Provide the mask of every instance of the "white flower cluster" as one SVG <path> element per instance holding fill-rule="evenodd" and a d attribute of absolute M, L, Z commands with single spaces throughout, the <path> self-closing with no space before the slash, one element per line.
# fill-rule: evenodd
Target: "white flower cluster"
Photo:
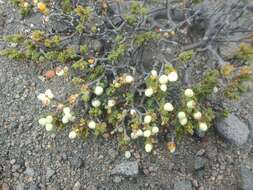
<path fill-rule="evenodd" d="M 134 77 L 130 75 L 126 75 L 125 78 L 125 82 L 128 84 L 130 84 L 134 82 Z"/>
<path fill-rule="evenodd" d="M 90 122 L 89 120 L 88 127 L 91 129 L 95 129 L 96 127 L 96 122 L 92 120 Z"/>
<path fill-rule="evenodd" d="M 148 143 L 146 144 L 145 145 L 145 151 L 149 153 L 150 152 L 152 151 L 153 147 L 153 145 L 149 143 Z"/>
<path fill-rule="evenodd" d="M 53 130 L 53 126 L 52 121 L 53 123 L 53 117 L 50 115 L 48 115 L 48 116 L 44 118 L 40 118 L 39 121 L 38 121 L 41 126 L 45 126 L 46 130 L 48 131 L 52 131 Z"/>
<path fill-rule="evenodd" d="M 171 72 L 167 75 L 164 74 L 160 76 L 158 80 L 160 84 L 159 87 L 161 91 L 166 92 L 167 90 L 167 83 L 170 82 L 174 82 L 178 80 L 178 76 L 176 71 L 173 71 Z M 145 96 L 150 97 L 154 94 L 154 90 L 150 87 L 148 87 L 145 91 Z M 155 79 L 158 77 L 158 74 L 156 70 L 152 70 L 151 72 L 151 76 L 154 80 Z"/>
<path fill-rule="evenodd" d="M 73 116 L 69 107 L 65 107 L 64 109 L 63 107 L 63 112 L 62 123 L 65 124 L 66 124 L 71 121 L 74 121 L 75 117 L 76 116 Z"/>
<path fill-rule="evenodd" d="M 94 93 L 98 96 L 102 95 L 104 91 L 103 87 L 99 86 L 96 86 L 94 90 Z"/>
<path fill-rule="evenodd" d="M 50 104 L 50 102 L 54 97 L 54 96 L 51 90 L 49 89 L 48 89 L 44 92 L 46 93 L 40 93 L 37 97 L 42 103 L 45 107 L 46 106 Z"/>
<path fill-rule="evenodd" d="M 187 124 L 188 120 L 186 116 L 186 113 L 181 111 L 181 112 L 178 113 L 177 116 L 179 120 L 179 123 L 184 126 L 185 125 Z"/>
<path fill-rule="evenodd" d="M 77 136 L 77 132 L 74 130 L 72 130 L 69 134 L 69 138 L 71 139 L 75 139 Z"/>

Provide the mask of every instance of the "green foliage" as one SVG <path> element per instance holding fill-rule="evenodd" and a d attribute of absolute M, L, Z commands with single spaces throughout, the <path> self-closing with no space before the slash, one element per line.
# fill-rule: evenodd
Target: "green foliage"
<path fill-rule="evenodd" d="M 144 45 L 145 42 L 147 42 L 160 39 L 161 35 L 155 32 L 150 31 L 152 32 L 146 32 L 139 34 L 136 35 L 134 39 L 135 44 L 138 46 Z"/>
<path fill-rule="evenodd" d="M 245 61 L 248 61 L 253 60 L 253 45 L 252 45 L 244 44 L 244 43 L 240 45 L 239 50 L 235 53 L 235 57 L 239 59 L 241 59 Z M 251 43 L 253 44 L 253 42 Z"/>
<path fill-rule="evenodd" d="M 109 53 L 108 58 L 110 61 L 116 61 L 120 59 L 124 54 L 127 48 L 128 47 L 124 44 L 121 44 L 111 52 Z"/>
<path fill-rule="evenodd" d="M 179 54 L 179 56 L 178 56 L 180 60 L 184 63 L 186 63 L 186 62 L 191 60 L 194 54 L 194 51 L 192 50 L 187 50 L 189 51 L 185 51 Z"/>
<path fill-rule="evenodd" d="M 252 69 L 249 67 L 243 67 L 242 69 L 241 67 L 240 73 L 238 75 L 234 76 L 225 89 L 224 92 L 225 97 L 229 98 L 230 99 L 239 99 L 241 94 L 242 93 L 247 91 L 248 89 L 247 85 L 245 85 L 244 81 L 248 81 L 252 80 Z"/>
<path fill-rule="evenodd" d="M 212 94 L 213 92 L 214 87 L 217 87 L 218 83 L 218 80 L 220 76 L 220 74 L 218 70 L 213 70 L 209 72 L 204 76 L 204 77 L 202 81 L 198 84 L 194 86 L 194 90 L 198 99 L 203 99 Z"/>

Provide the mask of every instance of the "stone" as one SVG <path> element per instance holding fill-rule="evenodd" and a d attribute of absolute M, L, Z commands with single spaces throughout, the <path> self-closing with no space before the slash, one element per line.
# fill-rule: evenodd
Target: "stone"
<path fill-rule="evenodd" d="M 7 183 L 3 183 L 0 187 L 2 187 L 0 189 L 3 190 L 10 190 L 10 188 L 8 184 Z"/>
<path fill-rule="evenodd" d="M 244 165 L 242 164 L 240 168 L 240 172 L 241 182 L 240 187 L 241 185 L 240 189 L 243 190 L 252 190 L 253 188 L 253 172 Z"/>
<path fill-rule="evenodd" d="M 71 166 L 75 169 L 80 169 L 83 165 L 83 160 L 79 157 L 74 157 L 70 160 Z"/>
<path fill-rule="evenodd" d="M 49 167 L 47 167 L 46 174 L 47 179 L 50 179 L 55 173 L 55 171 Z"/>
<path fill-rule="evenodd" d="M 194 162 L 194 168 L 195 170 L 199 170 L 204 169 L 205 165 L 207 161 L 208 160 L 202 157 L 199 157 L 197 156 Z"/>
<path fill-rule="evenodd" d="M 26 168 L 26 171 L 25 169 L 24 174 L 26 174 L 28 176 L 33 177 L 35 173 L 33 169 L 31 168 Z"/>
<path fill-rule="evenodd" d="M 181 181 L 176 181 L 174 184 L 174 190 L 192 190 L 192 183 L 188 180 L 179 180 Z"/>
<path fill-rule="evenodd" d="M 138 175 L 139 171 L 138 162 L 136 161 L 128 161 L 121 163 L 117 165 L 116 165 L 114 169 L 112 169 L 111 174 L 114 175 L 130 176 L 134 176 Z"/>
<path fill-rule="evenodd" d="M 15 189 L 16 190 L 24 190 L 24 184 L 20 182 L 17 182 Z"/>
<path fill-rule="evenodd" d="M 115 176 L 113 180 L 114 183 L 120 183 L 122 179 L 121 178 L 120 176 Z"/>
<path fill-rule="evenodd" d="M 40 189 L 38 185 L 37 184 L 33 184 L 29 186 L 28 190 L 39 190 Z"/>
<path fill-rule="evenodd" d="M 217 121 L 215 126 L 220 135 L 224 137 L 227 141 L 238 146 L 240 146 L 246 143 L 248 139 L 249 133 L 250 133 L 247 125 L 244 123 L 237 117 L 233 114 L 231 114 L 226 118 L 224 118 Z"/>
<path fill-rule="evenodd" d="M 80 190 L 81 189 L 81 185 L 79 181 L 77 181 L 74 185 L 73 190 Z"/>

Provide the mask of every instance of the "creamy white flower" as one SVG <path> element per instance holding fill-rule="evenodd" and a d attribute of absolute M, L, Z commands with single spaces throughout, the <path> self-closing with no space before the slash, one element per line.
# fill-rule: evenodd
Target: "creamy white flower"
<path fill-rule="evenodd" d="M 202 131 L 207 131 L 208 128 L 206 123 L 202 122 L 200 123 L 199 124 L 199 129 Z"/>
<path fill-rule="evenodd" d="M 149 88 L 145 90 L 145 96 L 150 97 L 152 96 L 154 92 L 152 88 Z"/>
<path fill-rule="evenodd" d="M 152 77 L 155 78 L 159 75 L 158 74 L 156 70 L 152 70 L 151 73 Z"/>
<path fill-rule="evenodd" d="M 53 119 L 54 118 L 50 115 L 49 115 L 44 119 L 46 119 L 46 123 L 52 123 Z"/>
<path fill-rule="evenodd" d="M 125 82 L 129 84 L 133 82 L 134 82 L 134 80 L 133 76 L 129 75 L 128 74 L 125 78 Z"/>
<path fill-rule="evenodd" d="M 151 132 L 150 130 L 146 130 L 143 132 L 143 136 L 148 138 L 149 137 L 150 137 L 152 133 Z"/>
<path fill-rule="evenodd" d="M 54 96 L 51 90 L 49 89 L 45 91 L 45 94 L 49 99 L 53 99 L 54 97 Z"/>
<path fill-rule="evenodd" d="M 213 93 L 217 93 L 219 89 L 216 87 L 213 88 Z"/>
<path fill-rule="evenodd" d="M 28 8 L 29 7 L 29 3 L 27 2 L 26 2 L 23 4 L 24 8 Z"/>
<path fill-rule="evenodd" d="M 144 122 L 145 124 L 149 124 L 152 120 L 152 117 L 150 115 L 146 115 L 144 118 Z"/>
<path fill-rule="evenodd" d="M 63 113 L 66 114 L 70 113 L 70 111 L 71 111 L 69 107 L 65 107 L 64 109 L 63 107 Z"/>
<path fill-rule="evenodd" d="M 187 118 L 183 118 L 179 120 L 180 124 L 182 125 L 186 125 L 188 121 Z"/>
<path fill-rule="evenodd" d="M 178 112 L 177 117 L 180 119 L 186 118 L 186 116 L 185 112 Z"/>
<path fill-rule="evenodd" d="M 65 115 L 64 115 L 62 119 L 62 123 L 65 124 L 67 124 L 69 121 L 69 117 Z"/>
<path fill-rule="evenodd" d="M 187 107 L 191 109 L 193 109 L 196 105 L 195 101 L 191 100 L 187 102 Z"/>
<path fill-rule="evenodd" d="M 96 122 L 95 121 L 91 121 L 88 123 L 88 127 L 91 129 L 95 129 L 96 127 Z"/>
<path fill-rule="evenodd" d="M 168 91 L 167 90 L 167 85 L 166 84 L 162 84 L 161 86 L 160 84 L 160 90 L 164 92 Z"/>
<path fill-rule="evenodd" d="M 102 104 L 101 103 L 98 99 L 94 99 L 93 101 L 92 99 L 92 106 L 94 107 L 98 107 Z"/>
<path fill-rule="evenodd" d="M 69 134 L 69 138 L 71 139 L 75 139 L 77 137 L 77 133 L 75 131 L 71 131 Z"/>
<path fill-rule="evenodd" d="M 165 110 L 170 112 L 174 110 L 174 108 L 172 104 L 168 102 L 169 103 L 164 104 L 164 108 L 163 106 L 164 110 Z"/>
<path fill-rule="evenodd" d="M 193 115 L 194 119 L 198 120 L 201 119 L 202 115 L 201 112 L 197 111 L 199 112 L 195 112 Z"/>
<path fill-rule="evenodd" d="M 143 131 L 140 129 L 138 129 L 136 133 L 136 134 L 138 137 L 143 136 Z"/>
<path fill-rule="evenodd" d="M 145 145 L 145 151 L 149 153 L 150 152 L 152 151 L 153 145 L 148 143 Z"/>
<path fill-rule="evenodd" d="M 129 151 L 125 151 L 125 156 L 128 160 L 131 156 L 131 152 Z"/>
<path fill-rule="evenodd" d="M 104 89 L 100 86 L 96 86 L 94 92 L 97 96 L 99 96 L 103 94 Z"/>
<path fill-rule="evenodd" d="M 52 131 L 53 129 L 53 125 L 50 123 L 48 123 L 48 125 L 47 123 L 45 127 L 47 131 Z"/>
<path fill-rule="evenodd" d="M 160 84 L 164 84 L 168 83 L 168 79 L 167 75 L 164 75 L 160 76 L 159 80 Z"/>
<path fill-rule="evenodd" d="M 116 103 L 116 101 L 112 99 L 108 100 L 108 104 L 107 102 L 108 107 L 113 107 Z"/>
<path fill-rule="evenodd" d="M 63 76 L 65 74 L 64 69 L 60 68 L 56 70 L 56 75 L 59 76 Z"/>
<path fill-rule="evenodd" d="M 168 75 L 168 79 L 170 82 L 174 82 L 178 80 L 178 76 L 177 72 L 173 71 L 174 72 L 170 72 Z"/>
<path fill-rule="evenodd" d="M 130 113 L 133 117 L 136 113 L 136 110 L 135 109 L 131 109 L 130 112 Z"/>
<path fill-rule="evenodd" d="M 186 89 L 184 93 L 185 96 L 190 98 L 194 96 L 194 93 L 192 89 Z"/>
<path fill-rule="evenodd" d="M 159 132 L 159 128 L 155 126 L 156 127 L 152 127 L 152 134 L 155 134 Z"/>
<path fill-rule="evenodd" d="M 40 93 L 37 97 L 38 99 L 42 101 L 46 99 L 48 99 L 46 95 L 42 93 Z"/>
<path fill-rule="evenodd" d="M 137 139 L 138 137 L 136 133 L 135 132 L 131 132 L 131 134 L 130 134 L 132 139 Z"/>
<path fill-rule="evenodd" d="M 48 123 L 47 122 L 46 118 L 40 118 L 38 122 L 39 122 L 40 125 L 44 126 Z"/>

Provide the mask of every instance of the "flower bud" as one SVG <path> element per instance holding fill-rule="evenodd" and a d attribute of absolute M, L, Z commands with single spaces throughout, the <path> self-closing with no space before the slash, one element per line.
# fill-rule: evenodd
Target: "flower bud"
<path fill-rule="evenodd" d="M 98 99 L 94 99 L 93 101 L 92 99 L 92 106 L 95 107 L 95 108 L 100 106 L 101 104 L 101 103 Z"/>
<path fill-rule="evenodd" d="M 69 134 L 69 138 L 71 139 L 75 139 L 77 137 L 77 133 L 75 131 L 71 131 Z"/>
<path fill-rule="evenodd" d="M 154 92 L 152 88 L 149 88 L 145 90 L 145 96 L 150 97 L 152 96 Z"/>
<path fill-rule="evenodd" d="M 125 82 L 129 84 L 133 82 L 134 82 L 134 80 L 133 76 L 129 75 L 128 74 L 125 78 Z"/>
<path fill-rule="evenodd" d="M 197 111 L 199 112 L 195 112 L 193 115 L 194 119 L 198 120 L 201 119 L 202 115 L 201 112 Z"/>
<path fill-rule="evenodd" d="M 53 125 L 51 123 L 47 123 L 49 124 L 45 124 L 47 125 L 45 126 L 47 131 L 52 131 L 53 129 Z"/>
<path fill-rule="evenodd" d="M 186 89 L 184 93 L 185 96 L 190 98 L 194 96 L 194 93 L 192 89 Z"/>
<path fill-rule="evenodd" d="M 148 143 L 148 144 L 145 145 L 145 151 L 149 153 L 150 152 L 152 151 L 153 145 Z"/>
<path fill-rule="evenodd" d="M 47 122 L 46 118 L 40 118 L 39 121 L 38 121 L 41 126 L 45 126 L 47 123 Z"/>
<path fill-rule="evenodd" d="M 97 96 L 99 96 L 103 94 L 104 89 L 100 86 L 96 86 L 94 92 Z"/>
<path fill-rule="evenodd" d="M 169 111 L 170 112 L 174 110 L 174 108 L 172 104 L 171 103 L 167 103 L 163 105 L 165 106 L 163 107 L 165 111 Z"/>
<path fill-rule="evenodd" d="M 164 75 L 160 76 L 159 80 L 160 84 L 164 84 L 168 83 L 168 79 L 167 75 Z"/>
<path fill-rule="evenodd" d="M 160 86 L 160 90 L 164 92 L 168 91 L 167 90 L 167 85 L 163 84 L 161 85 Z"/>
<path fill-rule="evenodd" d="M 179 119 L 183 119 L 187 117 L 186 116 L 185 112 L 178 112 L 177 116 Z"/>
<path fill-rule="evenodd" d="M 187 107 L 191 109 L 193 109 L 196 105 L 195 101 L 191 100 L 187 102 Z"/>
<path fill-rule="evenodd" d="M 46 123 L 52 123 L 53 121 L 53 117 L 50 115 L 49 114 L 46 118 Z"/>
<path fill-rule="evenodd" d="M 186 125 L 188 121 L 187 118 L 184 118 L 179 120 L 180 124 L 184 126 L 185 125 Z"/>
<path fill-rule="evenodd" d="M 95 129 L 96 127 L 96 123 L 94 121 L 90 121 L 88 124 L 88 127 L 91 129 Z"/>
<path fill-rule="evenodd" d="M 152 134 L 155 134 L 159 132 L 159 128 L 155 126 L 156 127 L 152 127 Z"/>
<path fill-rule="evenodd" d="M 107 101 L 109 102 L 107 103 L 108 107 L 112 107 L 116 104 L 115 100 L 111 99 Z"/>
<path fill-rule="evenodd" d="M 158 74 L 156 70 L 152 70 L 151 73 L 151 75 L 153 78 L 157 78 Z"/>
<path fill-rule="evenodd" d="M 170 82 L 174 82 L 178 80 L 178 75 L 176 71 L 172 71 L 174 72 L 170 72 L 168 75 L 168 79 Z"/>
<path fill-rule="evenodd" d="M 152 120 L 152 117 L 150 115 L 146 115 L 144 118 L 144 122 L 145 124 L 149 124 Z"/>
<path fill-rule="evenodd" d="M 146 130 L 143 132 L 143 136 L 148 138 L 149 137 L 151 136 L 151 131 L 150 130 Z"/>
<path fill-rule="evenodd" d="M 200 123 L 199 124 L 199 129 L 202 131 L 207 131 L 208 128 L 206 123 L 202 122 Z"/>

